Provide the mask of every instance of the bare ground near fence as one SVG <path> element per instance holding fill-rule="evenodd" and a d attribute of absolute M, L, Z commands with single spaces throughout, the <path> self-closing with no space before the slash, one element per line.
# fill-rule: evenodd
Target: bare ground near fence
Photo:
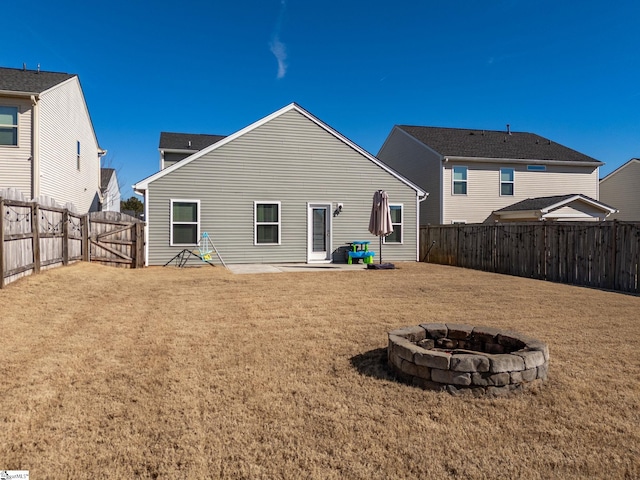
<path fill-rule="evenodd" d="M 551 478 L 640 478 L 640 297 L 425 263 L 399 264 L 392 270 L 234 275 L 221 268 L 177 268 L 116 269 L 83 262 L 19 280 L 0 292 L 3 360 L 0 364 L 3 391 L 0 406 L 0 468 L 29 469 L 33 478 L 414 478 L 418 479 Z M 510 398 L 484 399 L 457 398 L 396 383 L 385 366 L 386 331 L 423 322 L 462 322 L 520 331 L 549 343 L 551 354 L 549 382 L 535 392 Z"/>

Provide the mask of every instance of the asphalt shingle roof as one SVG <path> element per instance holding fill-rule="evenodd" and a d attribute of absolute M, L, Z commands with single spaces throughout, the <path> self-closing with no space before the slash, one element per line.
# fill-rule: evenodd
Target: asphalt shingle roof
<path fill-rule="evenodd" d="M 183 133 L 161 132 L 160 135 L 159 149 L 165 149 L 188 150 L 199 151 L 225 138 L 225 136 L 218 135 L 198 134 Z"/>
<path fill-rule="evenodd" d="M 112 176 L 115 171 L 115 169 L 111 168 L 101 168 L 101 189 L 104 190 L 108 187 L 109 182 Z"/>
<path fill-rule="evenodd" d="M 558 161 L 573 161 L 601 163 L 600 161 L 533 133 L 484 130 L 398 125 L 398 127 L 443 156 L 535 160 Z"/>
<path fill-rule="evenodd" d="M 496 210 L 497 212 L 520 211 L 541 210 L 557 204 L 576 196 L 592 201 L 609 208 L 614 208 L 586 195 L 578 194 L 569 194 L 565 195 L 544 197 L 530 198 L 516 203 L 498 210 Z"/>
<path fill-rule="evenodd" d="M 36 93 L 40 93 L 77 75 L 65 73 L 17 69 L 0 67 L 0 90 L 20 92 Z"/>

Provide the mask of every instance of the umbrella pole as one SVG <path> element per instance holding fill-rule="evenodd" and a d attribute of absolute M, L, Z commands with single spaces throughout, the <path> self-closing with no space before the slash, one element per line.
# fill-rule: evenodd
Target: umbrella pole
<path fill-rule="evenodd" d="M 382 264 L 382 236 L 379 236 L 379 250 L 380 254 L 379 259 L 379 264 Z"/>

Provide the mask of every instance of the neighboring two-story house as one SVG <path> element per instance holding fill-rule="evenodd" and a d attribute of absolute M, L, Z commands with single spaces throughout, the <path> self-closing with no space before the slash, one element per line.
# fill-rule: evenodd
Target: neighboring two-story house
<path fill-rule="evenodd" d="M 161 132 L 159 145 L 160 157 L 160 170 L 162 170 L 219 141 L 225 138 L 225 136 L 204 134 L 178 133 L 170 132 Z"/>
<path fill-rule="evenodd" d="M 600 199 L 605 202 L 615 206 L 619 211 L 611 216 L 611 219 L 638 222 L 640 221 L 640 158 L 633 158 L 600 180 Z"/>
<path fill-rule="evenodd" d="M 103 211 L 120 212 L 121 196 L 119 183 L 116 170 L 112 168 L 101 168 L 101 194 L 102 200 L 100 210 Z"/>
<path fill-rule="evenodd" d="M 377 156 L 383 162 L 431 194 L 420 206 L 420 224 L 484 223 L 496 221 L 555 220 L 601 220 L 616 210 L 599 202 L 598 172 L 602 162 L 535 134 L 518 132 L 463 129 L 399 125 L 393 128 Z"/>
<path fill-rule="evenodd" d="M 78 76 L 73 74 L 22 69 L 0 68 L 0 190 L 11 188 L 18 189 L 26 198 L 35 199 L 44 196 L 51 197 L 60 205 L 73 204 L 78 213 L 98 210 L 101 199 L 100 188 L 101 184 L 100 157 L 106 153 L 98 144 Z"/>

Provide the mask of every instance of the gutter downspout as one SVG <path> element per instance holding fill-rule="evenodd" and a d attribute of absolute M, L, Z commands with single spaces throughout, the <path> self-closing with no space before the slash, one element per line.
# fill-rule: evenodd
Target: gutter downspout
<path fill-rule="evenodd" d="M 420 217 L 421 203 L 426 200 L 429 195 L 426 191 L 423 197 L 417 196 L 416 207 L 417 222 L 416 223 L 417 237 L 416 257 L 417 261 L 420 261 L 420 232 L 421 228 L 420 223 Z"/>
<path fill-rule="evenodd" d="M 32 129 L 32 198 L 37 199 L 40 195 L 40 139 L 39 116 L 39 95 L 31 95 L 32 113 L 32 123 L 31 121 Z"/>

